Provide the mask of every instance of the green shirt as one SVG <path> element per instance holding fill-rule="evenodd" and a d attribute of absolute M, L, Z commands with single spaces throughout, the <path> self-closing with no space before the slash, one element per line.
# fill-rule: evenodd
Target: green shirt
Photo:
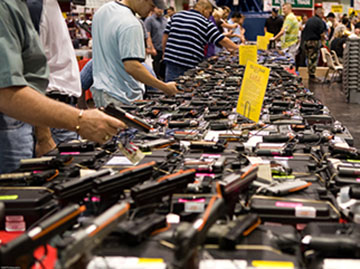
<path fill-rule="evenodd" d="M 26 2 L 23 0 L 0 0 L 0 85 L 0 89 L 15 86 L 27 86 L 44 93 L 48 84 L 48 76 L 49 72 L 46 57 L 43 53 L 38 35 L 32 23 Z"/>
<path fill-rule="evenodd" d="M 298 42 L 299 26 L 297 19 L 294 13 L 289 13 L 286 17 L 283 24 L 284 34 L 282 38 L 282 48 L 285 49 Z"/>

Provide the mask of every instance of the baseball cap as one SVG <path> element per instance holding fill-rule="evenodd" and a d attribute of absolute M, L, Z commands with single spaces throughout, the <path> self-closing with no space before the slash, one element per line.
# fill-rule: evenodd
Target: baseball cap
<path fill-rule="evenodd" d="M 278 13 L 278 9 L 276 8 L 272 8 L 272 12 L 273 12 L 277 14 Z"/>
<path fill-rule="evenodd" d="M 154 4 L 157 8 L 165 10 L 166 9 L 166 5 L 164 1 L 165 0 L 152 0 Z"/>

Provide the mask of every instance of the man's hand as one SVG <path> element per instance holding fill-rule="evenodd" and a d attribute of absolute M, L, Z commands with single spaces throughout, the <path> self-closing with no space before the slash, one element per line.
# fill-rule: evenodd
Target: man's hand
<path fill-rule="evenodd" d="M 167 82 L 169 83 L 165 83 L 165 88 L 162 89 L 165 94 L 169 96 L 173 96 L 177 94 L 178 92 L 179 94 L 179 91 L 176 86 L 176 82 Z"/>
<path fill-rule="evenodd" d="M 52 138 L 48 139 L 50 140 L 40 142 L 38 141 L 36 142 L 35 149 L 35 153 L 36 157 L 40 157 L 46 154 L 52 150 L 56 148 L 56 144 Z"/>
<path fill-rule="evenodd" d="M 109 116 L 102 112 L 96 109 L 91 109 L 89 110 L 85 110 L 82 116 L 79 120 L 79 127 L 80 125 L 79 133 L 82 138 L 85 138 L 102 144 L 112 138 L 112 136 L 116 135 L 120 129 L 124 129 L 126 126 L 123 122 L 113 117 Z"/>

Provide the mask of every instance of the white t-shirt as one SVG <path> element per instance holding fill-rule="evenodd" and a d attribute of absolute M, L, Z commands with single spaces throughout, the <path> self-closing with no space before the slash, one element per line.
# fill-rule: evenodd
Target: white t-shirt
<path fill-rule="evenodd" d="M 57 0 L 43 0 L 43 6 L 40 24 L 40 39 L 45 52 L 50 70 L 49 79 L 49 84 L 46 92 L 58 92 L 70 96 L 81 97 L 81 88 L 80 73 L 75 53 L 64 17 L 63 17 L 59 6 Z"/>

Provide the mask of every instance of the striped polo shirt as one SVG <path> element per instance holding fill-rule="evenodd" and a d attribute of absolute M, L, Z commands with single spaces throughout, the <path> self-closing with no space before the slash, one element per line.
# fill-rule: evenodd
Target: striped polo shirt
<path fill-rule="evenodd" d="M 212 22 L 207 19 L 196 10 L 180 11 L 173 15 L 171 19 L 168 23 L 164 32 L 168 37 L 165 50 L 164 60 L 183 66 L 191 68 L 194 67 L 204 59 L 204 46 L 208 43 L 218 44 L 224 37 Z"/>

